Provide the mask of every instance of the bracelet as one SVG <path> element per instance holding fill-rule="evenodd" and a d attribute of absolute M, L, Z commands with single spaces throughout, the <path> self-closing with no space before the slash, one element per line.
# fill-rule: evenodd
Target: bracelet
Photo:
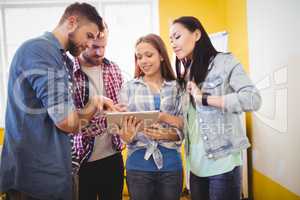
<path fill-rule="evenodd" d="M 202 96 L 202 105 L 204 106 L 208 106 L 207 97 L 211 94 L 207 93 L 203 93 Z"/>

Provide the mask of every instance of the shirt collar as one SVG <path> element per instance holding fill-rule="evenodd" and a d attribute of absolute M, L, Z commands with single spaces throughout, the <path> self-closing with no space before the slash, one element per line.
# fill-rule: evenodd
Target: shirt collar
<path fill-rule="evenodd" d="M 77 56 L 74 60 L 73 73 L 75 73 L 80 70 L 81 70 L 81 66 L 79 60 L 79 59 Z M 103 70 L 106 69 L 104 68 L 110 64 L 110 61 L 108 59 L 104 58 L 103 61 L 104 62 L 100 65 L 103 65 Z"/>
<path fill-rule="evenodd" d="M 135 78 L 133 82 L 139 84 L 147 85 L 146 84 L 144 81 L 144 77 L 142 76 L 138 78 Z M 174 81 L 170 81 L 164 80 L 162 85 L 165 86 L 165 85 L 168 86 L 172 86 L 174 83 Z"/>
<path fill-rule="evenodd" d="M 77 57 L 74 59 L 73 72 L 74 73 L 75 73 L 80 70 L 81 70 L 81 65 L 80 67 L 79 59 Z"/>
<path fill-rule="evenodd" d="M 110 63 L 110 61 L 106 58 L 104 56 L 103 61 L 103 63 L 107 65 L 111 64 Z"/>
<path fill-rule="evenodd" d="M 191 67 L 193 63 L 192 59 L 191 61 L 185 61 L 181 62 L 185 65 L 183 66 L 186 66 L 186 69 L 190 70 Z M 208 71 L 210 71 L 212 69 L 213 65 L 213 61 L 214 59 L 217 55 L 214 57 L 212 56 L 209 61 Z"/>
<path fill-rule="evenodd" d="M 209 61 L 208 71 L 210 71 L 212 68 L 213 67 L 215 58 L 219 55 L 218 54 L 216 55 L 211 57 Z"/>
<path fill-rule="evenodd" d="M 58 40 L 54 35 L 52 32 L 46 32 L 43 34 L 43 38 L 44 37 L 52 43 L 56 48 L 60 49 L 60 51 L 65 52 L 65 50 L 61 45 Z"/>

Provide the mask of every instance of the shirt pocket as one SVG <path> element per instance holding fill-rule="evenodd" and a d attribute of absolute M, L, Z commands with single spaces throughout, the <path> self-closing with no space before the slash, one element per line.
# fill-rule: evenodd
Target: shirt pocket
<path fill-rule="evenodd" d="M 154 105 L 154 99 L 153 95 L 141 93 L 136 92 L 131 98 L 132 98 L 132 104 L 134 104 L 136 112 L 137 111 L 148 111 L 155 110 Z"/>
<path fill-rule="evenodd" d="M 210 78 L 204 82 L 202 89 L 204 93 L 209 93 L 211 95 L 215 95 L 217 96 L 222 94 L 222 88 L 223 82 L 224 82 L 222 77 L 220 76 L 216 76 L 211 78 Z"/>
<path fill-rule="evenodd" d="M 176 99 L 176 97 L 172 95 L 168 96 L 161 96 L 161 106 L 160 108 L 162 112 L 166 112 L 170 114 L 175 115 L 176 111 L 175 105 Z"/>

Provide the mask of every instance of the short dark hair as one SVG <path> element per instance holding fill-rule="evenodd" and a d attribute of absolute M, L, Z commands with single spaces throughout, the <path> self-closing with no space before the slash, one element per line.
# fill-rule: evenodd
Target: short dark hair
<path fill-rule="evenodd" d="M 63 15 L 60 20 L 59 24 L 62 24 L 68 17 L 73 16 L 78 16 L 80 20 L 80 18 L 85 19 L 97 25 L 100 31 L 102 31 L 104 28 L 103 24 L 103 20 L 102 18 L 97 11 L 95 7 L 87 3 L 80 3 L 76 2 L 68 6 L 65 10 Z"/>

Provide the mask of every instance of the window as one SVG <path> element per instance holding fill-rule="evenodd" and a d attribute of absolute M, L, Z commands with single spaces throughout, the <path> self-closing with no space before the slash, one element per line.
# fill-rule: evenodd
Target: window
<path fill-rule="evenodd" d="M 65 0 L 57 0 L 53 1 L 39 0 L 22 0 L 24 1 L 12 0 L 8 1 L 4 0 L 0 0 L 0 127 L 4 127 L 4 119 L 6 96 L 6 91 L 9 67 L 12 58 L 16 50 L 22 42 L 42 34 L 43 32 L 53 30 L 67 5 L 75 1 Z M 141 36 L 151 32 L 158 33 L 158 0 L 96 0 L 88 2 L 97 8 L 100 14 L 108 24 L 109 30 L 109 36 L 106 57 L 114 61 L 120 66 L 126 80 L 133 78 L 134 66 L 134 49 L 135 41 Z"/>
<path fill-rule="evenodd" d="M 118 64 L 122 71 L 124 76 L 127 80 L 133 78 L 134 70 L 134 48 L 136 40 L 140 37 L 149 33 L 154 32 L 154 26 L 152 21 L 153 19 L 151 11 L 152 6 L 148 1 L 143 3 L 139 3 L 129 4 L 123 3 L 119 4 L 113 3 L 103 3 L 103 14 L 105 19 L 109 25 L 109 34 L 107 52 L 107 57 L 110 58 Z"/>

